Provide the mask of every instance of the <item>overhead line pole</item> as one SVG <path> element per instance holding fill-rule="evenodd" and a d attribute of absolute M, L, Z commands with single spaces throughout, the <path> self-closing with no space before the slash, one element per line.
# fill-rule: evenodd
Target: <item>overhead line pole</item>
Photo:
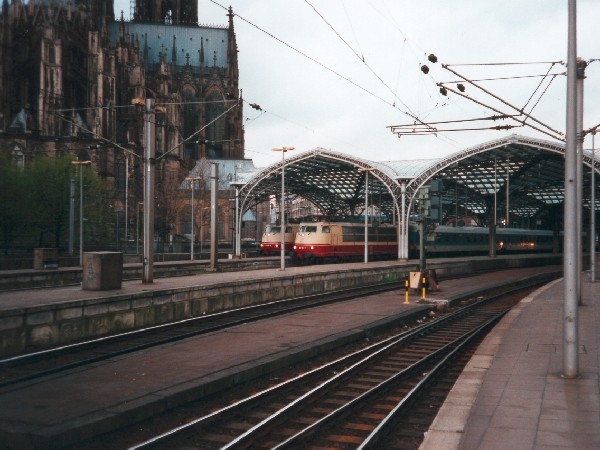
<path fill-rule="evenodd" d="M 584 100 L 584 89 L 585 69 L 587 64 L 583 59 L 578 57 L 577 60 L 577 99 L 576 103 L 577 107 L 577 158 L 576 162 L 577 174 L 577 199 L 576 203 L 577 207 L 577 224 L 576 228 L 577 236 L 577 243 L 576 247 L 577 251 L 576 261 L 577 267 L 577 292 L 578 304 L 582 305 L 581 286 L 582 260 L 582 248 L 583 242 L 582 238 L 583 212 L 583 149 L 585 134 L 583 130 Z"/>
<path fill-rule="evenodd" d="M 143 265 L 142 282 L 148 284 L 153 282 L 153 266 L 154 254 L 153 250 L 154 238 L 154 192 L 155 170 L 155 124 L 154 99 L 146 99 L 145 124 L 144 177 L 144 193 L 143 224 Z"/>
<path fill-rule="evenodd" d="M 596 213 L 595 208 L 596 201 L 595 200 L 595 160 L 596 162 L 595 154 L 595 138 L 596 130 L 594 129 L 592 133 L 592 156 L 591 179 L 591 198 L 590 202 L 591 206 L 590 208 L 591 212 L 590 219 L 590 274 L 591 282 L 595 282 L 596 272 L 596 266 L 595 262 L 596 258 L 595 246 L 596 242 L 596 232 L 595 217 Z"/>
<path fill-rule="evenodd" d="M 563 342 L 563 378 L 576 378 L 578 374 L 578 327 L 577 266 L 576 262 L 577 252 L 576 208 L 577 196 L 577 116 L 576 112 L 577 90 L 576 0 L 568 0 L 568 50 L 567 73 L 566 131 L 565 166 L 564 220 L 564 260 L 563 264 L 564 290 L 563 319 L 564 323 Z"/>

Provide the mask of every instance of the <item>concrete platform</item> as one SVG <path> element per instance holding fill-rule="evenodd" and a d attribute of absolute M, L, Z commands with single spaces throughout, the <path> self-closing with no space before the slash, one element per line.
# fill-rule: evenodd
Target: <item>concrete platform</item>
<path fill-rule="evenodd" d="M 466 367 L 426 435 L 420 450 L 458 449 L 462 450 L 527 449 L 600 449 L 600 282 L 593 283 L 584 277 L 582 284 L 582 304 L 579 308 L 579 377 L 575 379 L 563 379 L 563 314 L 564 296 L 562 279 L 545 286 L 523 301 L 504 318 L 486 338 Z"/>
<path fill-rule="evenodd" d="M 124 281 L 118 289 L 98 290 L 83 290 L 79 287 L 50 288 L 0 292 L 0 356 L 17 355 L 29 349 L 41 349 L 69 344 L 83 339 L 100 337 L 237 308 L 246 307 L 289 298 L 312 295 L 377 284 L 400 283 L 419 265 L 413 261 L 379 261 L 377 262 L 289 267 L 285 270 L 269 269 L 234 272 L 205 273 L 187 276 L 155 279 L 153 283 L 144 284 L 139 280 Z M 494 258 L 478 257 L 429 260 L 427 267 L 436 271 L 439 277 L 470 275 L 475 272 L 519 268 L 544 267 L 550 264 L 560 264 L 560 255 L 505 255 Z"/>
<path fill-rule="evenodd" d="M 101 362 L 93 366 L 74 370 L 31 382 L 0 389 L 0 438 L 3 448 L 56 448 L 77 443 L 111 429 L 124 420 L 132 422 L 218 390 L 226 389 L 234 383 L 293 363 L 353 340 L 365 338 L 372 329 L 404 321 L 409 314 L 425 314 L 424 306 L 417 303 L 419 295 L 411 292 L 409 305 L 404 304 L 404 290 L 301 311 L 284 316 L 256 322 Z M 450 300 L 459 294 L 510 282 L 556 268 L 534 267 L 516 269 L 482 275 L 442 282 L 440 291 L 431 294 L 430 298 Z M 39 300 L 56 296 L 55 301 L 68 301 L 67 292 L 74 298 L 87 292 L 63 289 L 44 295 L 44 291 L 29 292 Z M 151 288 L 164 287 L 170 283 L 182 284 L 185 280 L 180 279 L 164 280 Z M 123 289 L 139 289 L 140 283 L 134 287 L 124 283 Z M 319 266 L 304 270 L 322 270 Z M 253 276 L 242 272 L 239 276 Z M 340 265 L 338 270 L 348 270 Z"/>

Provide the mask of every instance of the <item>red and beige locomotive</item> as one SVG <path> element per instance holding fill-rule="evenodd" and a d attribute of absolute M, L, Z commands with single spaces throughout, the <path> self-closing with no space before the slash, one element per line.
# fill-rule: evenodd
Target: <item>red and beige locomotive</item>
<path fill-rule="evenodd" d="M 269 224 L 266 226 L 260 243 L 259 252 L 262 255 L 268 256 L 279 255 L 281 251 L 281 225 Z M 284 245 L 284 251 L 286 255 L 290 253 L 294 244 L 296 234 L 298 230 L 298 224 L 288 224 L 285 226 Z"/>
<path fill-rule="evenodd" d="M 360 223 L 320 221 L 300 223 L 291 255 L 294 261 L 310 263 L 327 260 L 352 260 L 365 253 L 365 225 Z M 369 226 L 367 244 L 369 258 L 394 258 L 398 252 L 397 228 L 393 225 L 384 224 L 377 226 Z"/>

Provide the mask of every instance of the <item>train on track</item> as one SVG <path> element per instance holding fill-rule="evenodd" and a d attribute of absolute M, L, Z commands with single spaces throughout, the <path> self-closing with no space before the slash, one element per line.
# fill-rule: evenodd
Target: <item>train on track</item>
<path fill-rule="evenodd" d="M 279 255 L 281 252 L 281 225 L 267 224 L 263 233 L 259 248 L 259 254 L 265 256 L 270 256 Z M 291 253 L 299 226 L 298 224 L 288 224 L 285 226 L 284 245 L 284 251 L 286 255 Z"/>
<path fill-rule="evenodd" d="M 360 260 L 365 254 L 365 225 L 360 223 L 325 221 L 316 222 L 303 222 L 298 225 L 289 225 L 286 229 L 286 242 L 285 251 L 295 263 L 313 263 L 325 261 L 343 261 Z M 477 255 L 485 255 L 489 253 L 489 228 L 476 226 L 460 227 L 440 225 L 426 235 L 424 244 L 427 257 L 443 257 Z M 557 235 L 550 230 L 533 230 L 509 228 L 496 228 L 496 250 L 497 254 L 551 252 L 560 248 Z M 376 226 L 368 226 L 368 251 L 369 259 L 396 259 L 398 254 L 397 229 L 394 225 L 383 224 Z M 281 238 L 279 226 L 268 225 L 265 231 L 261 245 L 261 253 L 268 255 L 279 254 Z M 409 230 L 409 258 L 418 258 L 420 243 L 419 231 L 417 225 L 410 225 Z"/>
<path fill-rule="evenodd" d="M 456 227 L 439 225 L 432 233 L 427 234 L 424 244 L 427 256 L 437 256 L 442 257 L 460 255 L 485 255 L 489 253 L 489 227 Z M 555 247 L 555 237 L 553 232 L 548 230 L 534 230 L 510 228 L 496 228 L 496 254 L 523 253 L 537 253 L 552 252 Z M 416 228 L 411 227 L 409 237 L 409 255 L 419 256 L 419 234 Z"/>
<path fill-rule="evenodd" d="M 365 224 L 342 222 L 315 222 L 313 223 L 300 223 L 291 254 L 293 262 L 301 262 L 312 263 L 325 260 L 354 260 L 365 254 Z M 369 257 L 375 259 L 390 259 L 396 257 L 398 252 L 397 235 L 397 228 L 392 225 L 383 224 L 379 226 L 368 226 L 368 247 Z"/>

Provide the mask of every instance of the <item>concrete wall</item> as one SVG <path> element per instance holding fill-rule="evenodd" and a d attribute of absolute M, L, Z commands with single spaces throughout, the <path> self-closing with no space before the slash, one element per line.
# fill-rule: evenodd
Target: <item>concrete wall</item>
<path fill-rule="evenodd" d="M 184 287 L 159 291 L 150 291 L 27 308 L 0 312 L 0 355 L 18 354 L 26 349 L 47 347 L 71 343 L 84 338 L 97 337 L 245 306 L 249 306 L 292 297 L 328 292 L 373 284 L 400 282 L 415 268 L 414 262 L 407 264 L 344 270 L 342 265 L 335 271 L 321 272 L 216 284 L 205 286 Z M 438 278 L 450 275 L 458 275 L 486 269 L 512 268 L 516 265 L 528 266 L 552 264 L 548 256 L 537 259 L 522 259 L 520 263 L 507 259 L 498 259 L 485 261 L 451 262 L 429 264 L 427 268 L 436 269 Z M 553 264 L 560 264 L 559 257 Z"/>
<path fill-rule="evenodd" d="M 135 293 L 130 295 L 122 295 L 0 312 L 0 353 L 4 355 L 17 354 L 28 348 L 40 348 L 70 343 L 85 338 L 102 336 L 240 307 L 259 304 L 287 298 L 400 280 L 405 275 L 396 268 L 391 269 L 381 268 L 336 272 L 317 273 L 228 283 Z"/>

